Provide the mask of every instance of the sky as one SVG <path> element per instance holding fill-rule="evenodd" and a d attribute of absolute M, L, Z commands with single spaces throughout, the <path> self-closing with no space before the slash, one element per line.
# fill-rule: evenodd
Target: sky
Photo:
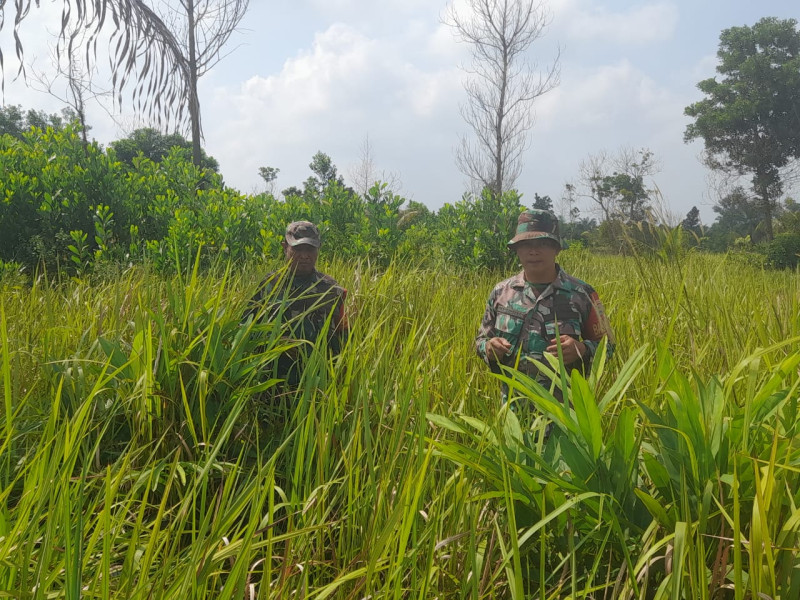
<path fill-rule="evenodd" d="M 308 165 L 316 151 L 327 152 L 347 182 L 352 182 L 368 138 L 375 170 L 398 182 L 401 195 L 436 209 L 459 200 L 470 184 L 456 166 L 455 151 L 462 136 L 470 134 L 458 108 L 467 100 L 463 86 L 470 55 L 441 20 L 449 3 L 441 0 L 250 0 L 250 9 L 228 46 L 230 53 L 199 82 L 205 150 L 217 159 L 226 183 L 247 194 L 265 190 L 257 171 L 262 165 L 280 168 L 275 191 L 301 184 L 311 173 Z M 706 225 L 714 221 L 713 205 L 717 198 L 716 178 L 701 163 L 702 142 L 684 143 L 685 107 L 701 99 L 696 83 L 714 75 L 720 31 L 728 27 L 755 24 L 761 17 L 797 18 L 797 0 L 659 0 L 648 2 L 577 0 L 546 0 L 551 22 L 525 58 L 535 67 L 545 68 L 560 54 L 560 85 L 534 102 L 535 121 L 516 186 L 529 206 L 535 194 L 551 196 L 560 210 L 565 183 L 577 181 L 581 163 L 593 155 L 643 148 L 652 152 L 660 168 L 649 183 L 660 190 L 663 208 L 679 220 L 695 205 Z M 21 34 L 26 62 L 43 73 L 51 69 L 48 50 L 59 27 L 60 2 L 45 1 L 25 20 Z M 12 34 L 13 8 L 9 7 L 0 41 L 5 57 L 5 103 L 55 112 L 63 105 L 17 77 Z M 92 136 L 103 145 L 124 136 L 138 125 L 147 125 L 127 100 L 122 107 L 91 105 L 88 116 Z M 591 216 L 591 205 L 582 203 L 583 215 Z M 463 9 L 467 0 L 456 0 Z"/>

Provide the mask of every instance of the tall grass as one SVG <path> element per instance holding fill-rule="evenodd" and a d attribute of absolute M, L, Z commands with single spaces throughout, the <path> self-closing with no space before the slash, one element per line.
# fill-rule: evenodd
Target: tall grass
<path fill-rule="evenodd" d="M 518 376 L 508 381 L 539 410 L 511 412 L 499 404 L 499 382 L 474 355 L 472 341 L 490 288 L 503 275 L 422 269 L 396 264 L 379 273 L 365 265 L 334 262 L 323 267 L 349 289 L 350 342 L 332 362 L 321 347 L 311 353 L 301 389 L 288 393 L 270 377 L 269 365 L 290 343 L 268 327 L 258 340 L 240 318 L 266 267 L 226 268 L 204 275 L 192 268 L 169 280 L 132 268 L 113 280 L 60 282 L 4 280 L 0 297 L 0 363 L 5 415 L 0 432 L 0 590 L 24 598 L 347 598 L 388 597 L 493 598 L 704 598 L 798 598 L 798 446 L 796 424 L 800 355 L 800 282 L 796 274 L 764 273 L 698 254 L 679 261 L 594 256 L 572 250 L 561 256 L 566 269 L 596 286 L 608 309 L 617 337 L 617 353 L 586 380 L 572 375 L 572 411 L 555 403 L 549 392 Z M 557 427 L 547 442 L 541 434 L 549 418 Z"/>

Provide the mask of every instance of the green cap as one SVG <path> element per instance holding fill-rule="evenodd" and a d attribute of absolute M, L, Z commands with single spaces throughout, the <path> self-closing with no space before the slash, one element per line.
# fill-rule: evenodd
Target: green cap
<path fill-rule="evenodd" d="M 518 242 L 526 240 L 546 238 L 551 239 L 557 242 L 560 248 L 564 248 L 560 237 L 559 222 L 556 216 L 550 211 L 538 209 L 527 209 L 521 213 L 519 217 L 515 235 L 507 244 L 509 248 Z"/>

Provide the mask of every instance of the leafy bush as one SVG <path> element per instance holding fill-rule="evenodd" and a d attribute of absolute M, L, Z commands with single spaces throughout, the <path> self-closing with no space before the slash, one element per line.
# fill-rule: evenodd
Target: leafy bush
<path fill-rule="evenodd" d="M 0 186 L 0 259 L 17 261 L 31 266 L 41 262 L 50 266 L 68 263 L 68 246 L 72 240 L 70 232 L 75 231 L 94 234 L 95 229 L 93 219 L 97 207 L 104 206 L 117 216 L 117 224 L 129 221 L 125 216 L 127 210 L 123 174 L 118 164 L 113 163 L 96 144 L 83 145 L 76 129 L 69 126 L 62 130 L 46 129 L 32 129 L 23 135 L 21 140 L 8 135 L 0 136 L 0 170 L 4 173 Z M 107 231 L 109 238 L 123 239 L 125 232 L 121 230 Z"/>
<path fill-rule="evenodd" d="M 800 256 L 800 234 L 794 233 L 784 233 L 776 236 L 768 245 L 766 250 L 768 263 L 775 268 L 789 268 L 794 269 L 797 267 Z"/>
<path fill-rule="evenodd" d="M 456 205 L 445 204 L 439 212 L 438 217 L 437 240 L 446 260 L 461 266 L 496 269 L 508 268 L 515 263 L 516 256 L 507 249 L 507 242 L 514 234 L 519 214 L 523 208 L 520 203 L 520 195 L 515 191 L 507 192 L 497 198 L 486 188 L 480 196 L 474 197 L 467 194 Z"/>
<path fill-rule="evenodd" d="M 201 247 L 204 261 L 220 255 L 238 260 L 263 250 L 261 231 L 268 207 L 260 197 L 249 197 L 224 187 L 220 175 L 193 166 L 181 148 L 175 148 L 158 163 L 140 156 L 133 159 L 131 168 L 117 161 L 113 150 L 106 153 L 95 143 L 84 146 L 75 127 L 68 126 L 61 130 L 33 128 L 19 139 L 6 135 L 0 137 L 0 169 L 6 174 L 0 184 L 0 260 L 17 262 L 32 267 L 42 264 L 49 269 L 64 268 L 83 273 L 103 261 L 149 260 L 159 267 L 190 262 Z"/>

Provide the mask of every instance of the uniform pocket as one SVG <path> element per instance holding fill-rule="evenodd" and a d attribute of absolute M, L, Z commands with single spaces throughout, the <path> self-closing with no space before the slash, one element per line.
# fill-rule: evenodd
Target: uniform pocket
<path fill-rule="evenodd" d="M 568 335 L 571 337 L 578 339 L 580 338 L 580 321 L 576 319 L 563 320 L 559 319 L 557 323 L 558 327 L 558 335 Z M 549 321 L 544 324 L 544 335 L 547 340 L 552 340 L 556 338 L 556 321 Z"/>
<path fill-rule="evenodd" d="M 545 332 L 549 339 L 555 338 L 555 325 L 556 319 L 558 324 L 558 331 L 559 335 L 568 335 L 579 339 L 581 330 L 581 316 L 576 307 L 570 299 L 561 295 L 557 295 L 554 299 L 551 317 L 551 321 L 545 324 L 546 330 Z"/>
<path fill-rule="evenodd" d="M 495 335 L 503 338 L 507 340 L 514 346 L 516 346 L 522 331 L 525 316 L 524 312 L 502 307 L 498 307 L 495 323 Z"/>

